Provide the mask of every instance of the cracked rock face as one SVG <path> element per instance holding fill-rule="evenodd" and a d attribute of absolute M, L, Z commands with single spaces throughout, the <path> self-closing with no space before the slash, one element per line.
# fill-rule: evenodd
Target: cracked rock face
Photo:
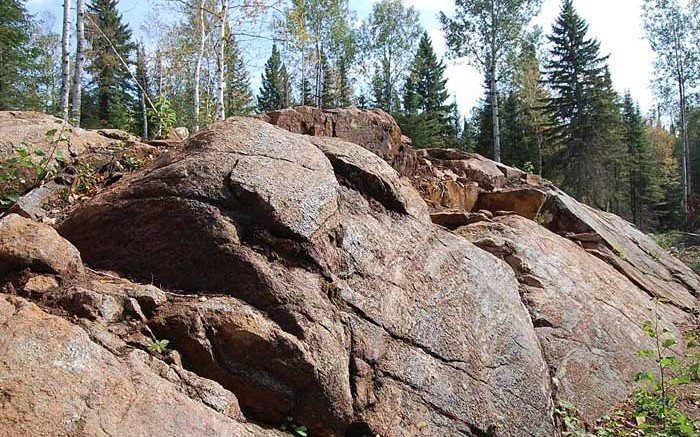
<path fill-rule="evenodd" d="M 648 344 L 640 325 L 650 319 L 650 297 L 666 295 L 671 302 L 659 305 L 660 324 L 674 332 L 693 321 L 699 284 L 697 276 L 622 219 L 583 206 L 538 177 L 456 150 L 413 151 L 390 116 L 380 111 L 295 109 L 253 118 L 231 118 L 187 139 L 147 168 L 125 177 L 70 213 L 57 230 L 70 244 L 46 226 L 22 220 L 33 232 L 15 232 L 11 244 L 0 245 L 0 337 L 0 437 L 20 435 L 131 436 L 276 436 L 288 417 L 316 437 L 413 436 L 558 436 L 552 409 L 558 400 L 572 400 L 588 419 L 595 419 L 629 395 L 635 373 L 649 367 L 634 352 Z M 70 255 L 19 250 L 44 242 Z M 148 351 L 155 339 L 169 340 L 169 352 Z M 21 252 L 23 263 L 1 263 Z M 0 220 L 0 226 L 19 220 L 11 215 Z M 7 294 L 19 294 L 35 303 Z"/>
<path fill-rule="evenodd" d="M 497 427 L 504 436 L 553 434 L 552 401 L 548 370 L 527 311 L 520 301 L 515 275 L 504 263 L 460 237 L 432 225 L 424 203 L 387 164 L 356 144 L 292 134 L 256 119 L 232 118 L 190 138 L 182 147 L 162 157 L 145 174 L 123 180 L 76 211 L 59 230 L 78 247 L 87 263 L 151 282 L 186 291 L 227 295 L 202 303 L 173 303 L 157 313 L 149 325 L 161 337 L 170 339 L 188 369 L 222 384 L 236 395 L 244 414 L 257 421 L 275 423 L 289 415 L 319 436 L 358 435 L 367 432 L 412 437 L 420 430 L 430 435 L 481 435 Z"/>
<path fill-rule="evenodd" d="M 122 356 L 115 355 L 92 341 L 84 329 L 43 311 L 33 304 L 17 297 L 0 294 L 0 372 L 0 436 L 9 437 L 23 435 L 41 437 L 57 436 L 102 437 L 114 436 L 147 437 L 180 435 L 187 436 L 271 437 L 284 434 L 239 422 L 207 405 L 194 393 L 200 393 L 221 410 L 236 409 L 235 398 L 211 381 L 205 381 L 186 371 L 169 366 L 141 351 L 134 350 Z"/>
<path fill-rule="evenodd" d="M 480 247 L 508 261 L 519 276 L 524 302 L 532 316 L 536 331 L 553 376 L 558 384 L 557 393 L 560 398 L 573 402 L 588 420 L 593 421 L 605 414 L 614 405 L 629 394 L 631 382 L 639 372 L 649 367 L 649 360 L 641 358 L 635 354 L 638 349 L 653 347 L 650 340 L 640 328 L 647 320 L 653 320 L 653 314 L 647 309 L 655 306 L 650 296 L 610 266 L 575 243 L 552 232 L 523 217 L 512 215 L 495 218 L 493 222 L 481 222 L 460 228 L 459 233 Z M 657 304 L 656 309 L 659 316 L 660 329 L 669 329 L 677 339 L 683 337 L 676 327 L 688 325 L 691 316 L 672 305 Z"/>

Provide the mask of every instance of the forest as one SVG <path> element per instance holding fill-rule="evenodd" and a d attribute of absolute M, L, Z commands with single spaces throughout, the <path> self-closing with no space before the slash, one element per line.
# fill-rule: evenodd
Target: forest
<path fill-rule="evenodd" d="M 616 92 L 611 79 L 608 57 L 571 0 L 562 0 L 557 18 L 548 29 L 533 25 L 542 0 L 458 0 L 438 17 L 448 47 L 445 59 L 438 56 L 428 32 L 421 26 L 418 11 L 399 0 L 374 1 L 368 17 L 360 21 L 347 0 L 168 0 L 158 6 L 171 17 L 152 26 L 159 29 L 148 45 L 138 39 L 119 11 L 118 0 L 64 0 L 61 33 L 55 31 L 44 18 L 30 14 L 23 0 L 0 0 L 0 110 L 35 110 L 53 114 L 83 128 L 121 128 L 147 139 L 166 136 L 177 125 L 195 132 L 224 117 L 271 111 L 291 106 L 380 108 L 392 114 L 417 148 L 449 147 L 474 152 L 547 178 L 578 199 L 597 208 L 618 214 L 646 231 L 697 230 L 700 226 L 700 107 L 695 96 L 700 80 L 700 1 L 644 0 L 642 21 L 646 38 L 655 54 L 653 89 L 658 103 L 655 110 L 643 115 L 633 94 Z M 470 113 L 462 115 L 446 86 L 446 64 L 461 59 L 482 73 L 483 98 Z M 252 85 L 251 70 L 238 39 L 256 39 L 271 48 L 256 90 Z"/>

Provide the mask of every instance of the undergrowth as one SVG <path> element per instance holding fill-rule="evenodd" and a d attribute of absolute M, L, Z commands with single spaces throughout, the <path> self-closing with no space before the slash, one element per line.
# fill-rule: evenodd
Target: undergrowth
<path fill-rule="evenodd" d="M 646 336 L 651 339 L 652 348 L 637 351 L 638 356 L 649 359 L 652 364 L 650 368 L 639 373 L 636 378 L 637 386 L 633 393 L 621 407 L 599 420 L 593 425 L 586 424 L 580 417 L 579 410 L 571 403 L 564 400 L 555 411 L 563 428 L 563 436 L 582 437 L 654 436 L 675 437 L 700 437 L 700 420 L 686 416 L 680 407 L 681 398 L 679 388 L 700 382 L 700 355 L 698 333 L 688 333 L 681 339 L 676 338 L 670 330 L 659 326 L 660 318 L 656 307 L 664 299 L 654 299 L 654 306 L 651 310 L 652 319 L 644 323 L 642 328 Z"/>

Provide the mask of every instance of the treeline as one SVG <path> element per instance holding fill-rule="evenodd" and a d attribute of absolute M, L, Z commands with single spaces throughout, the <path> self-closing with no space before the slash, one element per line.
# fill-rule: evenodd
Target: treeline
<path fill-rule="evenodd" d="M 613 87 L 606 56 L 570 0 L 563 0 L 559 14 L 548 33 L 530 24 L 539 11 L 541 0 L 455 0 L 455 8 L 439 15 L 450 59 L 463 59 L 483 73 L 484 98 L 465 118 L 447 89 L 446 60 L 438 57 L 416 10 L 397 0 L 378 0 L 367 17 L 360 21 L 346 0 L 260 0 L 231 3 L 227 0 L 174 0 L 168 4 L 174 19 L 150 23 L 149 42 L 138 41 L 118 11 L 116 0 L 78 0 L 73 12 L 70 0 L 65 0 L 63 35 L 53 33 L 51 23 L 28 14 L 22 0 L 0 0 L 0 109 L 35 109 L 63 116 L 84 127 L 119 127 L 147 137 L 164 136 L 174 125 L 184 125 L 194 131 L 218 119 L 302 104 L 326 108 L 353 106 L 378 107 L 391 113 L 417 147 L 457 147 L 543 175 L 576 197 L 599 208 L 622 215 L 645 229 L 700 227 L 700 151 L 700 107 L 693 105 L 698 76 L 699 1 L 643 0 L 643 20 L 648 41 L 657 54 L 654 86 L 660 106 L 644 118 L 631 94 L 619 95 Z M 261 72 L 260 87 L 254 92 L 240 41 L 251 38 L 272 50 Z"/>

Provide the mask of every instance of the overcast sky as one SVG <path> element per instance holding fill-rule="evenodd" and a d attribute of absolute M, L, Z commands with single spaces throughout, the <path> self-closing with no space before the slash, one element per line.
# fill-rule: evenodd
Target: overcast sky
<path fill-rule="evenodd" d="M 653 107 L 653 97 L 649 85 L 652 73 L 653 53 L 644 39 L 641 24 L 641 0 L 574 0 L 574 4 L 579 13 L 590 24 L 589 35 L 601 41 L 601 52 L 611 55 L 609 61 L 614 86 L 621 93 L 629 89 L 645 113 Z M 462 61 L 446 61 L 448 65 L 447 73 L 449 89 L 457 101 L 463 115 L 467 115 L 483 93 L 481 75 Z M 420 12 L 422 25 L 428 30 L 438 54 L 443 55 L 445 50 L 444 39 L 437 18 L 438 12 L 444 11 L 449 15 L 454 6 L 453 0 L 403 0 Z M 120 0 L 119 5 L 121 11 L 138 36 L 146 16 L 154 2 L 146 0 Z M 559 11 L 561 0 L 543 0 L 542 11 L 535 21 L 547 34 Z M 35 13 L 50 10 L 59 22 L 63 0 L 28 0 L 27 5 L 30 12 Z M 351 9 L 356 10 L 360 19 L 365 18 L 371 9 L 373 0 L 350 0 Z M 259 82 L 259 69 L 264 61 L 258 53 L 249 63 L 255 91 Z"/>

